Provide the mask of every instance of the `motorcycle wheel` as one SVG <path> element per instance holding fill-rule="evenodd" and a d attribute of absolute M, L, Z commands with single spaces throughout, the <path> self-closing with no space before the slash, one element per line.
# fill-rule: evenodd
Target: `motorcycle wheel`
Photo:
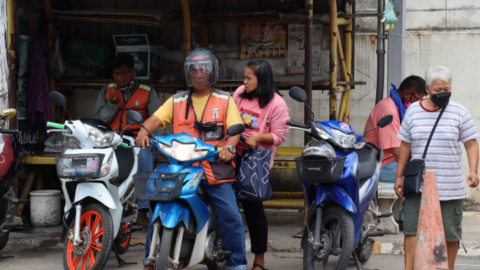
<path fill-rule="evenodd" d="M 331 255 L 339 256 L 339 258 L 334 269 L 337 270 L 345 270 L 347 267 L 352 254 L 354 243 L 354 239 L 355 235 L 353 222 L 349 213 L 342 207 L 335 206 L 326 209 L 323 213 L 322 218 L 322 227 L 329 231 L 331 236 L 330 241 L 330 248 L 324 262 L 328 262 L 328 256 Z M 310 243 L 305 240 L 303 247 L 304 252 L 303 261 L 303 270 L 315 270 L 315 262 L 318 261 L 318 256 Z M 315 221 L 310 226 L 310 232 L 315 233 Z M 314 216 L 312 219 L 315 220 Z"/>
<path fill-rule="evenodd" d="M 369 244 L 367 238 L 365 242 L 366 243 L 360 243 L 355 251 L 356 252 L 360 262 L 363 263 L 367 262 L 370 258 L 373 251 L 373 244 Z M 364 218 L 363 225 L 373 223 L 374 219 L 373 214 L 368 211 L 364 214 Z M 362 230 L 361 235 L 363 235 L 364 229 L 362 226 Z M 370 239 L 374 240 L 374 237 Z"/>
<path fill-rule="evenodd" d="M 124 234 L 125 240 L 123 240 L 123 242 L 118 241 L 118 240 L 114 242 L 115 247 L 116 247 L 119 254 L 122 255 L 126 253 L 127 252 L 130 245 L 131 235 L 131 231 L 127 232 L 129 233 Z"/>
<path fill-rule="evenodd" d="M 103 269 L 106 264 L 113 245 L 113 234 L 114 228 L 111 216 L 106 207 L 98 203 L 92 203 L 83 208 L 80 222 L 81 228 L 80 237 L 83 241 L 82 245 L 75 247 L 68 237 L 65 238 L 63 254 L 63 259 L 64 269 L 99 270 Z M 68 228 L 74 229 L 75 223 L 74 219 Z M 74 254 L 77 253 L 77 258 Z"/>
<path fill-rule="evenodd" d="M 155 265 L 155 269 L 158 270 L 164 270 L 168 269 L 169 265 L 168 261 L 170 253 L 172 238 L 173 232 L 173 228 L 163 228 L 163 234 L 162 232 L 161 242 L 158 247 L 157 251 L 157 255 Z"/>
<path fill-rule="evenodd" d="M 3 250 L 5 247 L 8 241 L 9 236 L 9 232 L 6 233 L 5 233 L 1 236 L 0 237 L 0 250 Z"/>

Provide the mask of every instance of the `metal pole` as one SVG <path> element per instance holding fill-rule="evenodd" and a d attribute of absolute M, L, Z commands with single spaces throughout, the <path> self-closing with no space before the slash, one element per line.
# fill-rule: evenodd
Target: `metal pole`
<path fill-rule="evenodd" d="M 184 44 L 184 58 L 186 58 L 191 51 L 191 22 L 189 5 L 188 0 L 181 0 L 182 9 L 183 13 L 183 28 L 184 34 L 183 32 Z"/>
<path fill-rule="evenodd" d="M 378 30 L 377 37 L 377 52 L 376 50 L 377 56 L 377 88 L 375 104 L 378 104 L 379 101 L 383 99 L 384 84 L 385 54 L 385 41 L 386 37 L 385 32 L 385 25 L 381 21 L 383 17 L 378 17 L 377 26 Z M 383 13 L 385 5 L 385 0 L 378 0 L 378 13 Z"/>
<path fill-rule="evenodd" d="M 329 120 L 336 120 L 337 102 L 337 37 L 338 33 L 337 18 L 337 9 L 336 0 L 329 0 L 330 12 L 330 115 Z"/>
<path fill-rule="evenodd" d="M 11 108 L 17 108 L 17 66 L 16 64 L 17 48 L 16 18 L 17 18 L 15 10 L 16 9 L 15 0 L 7 0 L 7 47 L 7 61 L 9 69 L 8 74 L 8 106 Z M 17 129 L 17 116 L 9 122 L 9 129 Z"/>
<path fill-rule="evenodd" d="M 312 46 L 313 24 L 313 0 L 305 0 L 305 90 L 307 94 L 307 103 L 310 108 L 313 108 L 312 103 Z M 304 122 L 307 123 L 310 121 L 312 116 L 310 111 L 305 108 L 304 113 Z M 310 140 L 306 134 L 303 141 L 306 143 Z"/>
<path fill-rule="evenodd" d="M 353 17 L 351 23 L 345 26 L 345 63 L 347 75 L 349 76 L 349 80 L 353 80 L 352 73 L 352 56 L 353 52 L 352 43 L 352 34 L 354 18 Z M 350 96 L 351 92 L 347 90 L 342 96 L 342 104 L 343 102 L 343 95 L 346 95 L 345 100 L 345 107 L 344 112 L 341 117 L 339 113 L 339 121 L 343 121 L 349 124 L 350 100 Z M 352 5 L 348 5 L 348 13 L 353 14 L 353 10 Z"/>
<path fill-rule="evenodd" d="M 390 32 L 388 37 L 389 41 L 388 45 L 389 49 L 388 54 L 388 67 L 387 72 L 388 76 L 387 85 L 388 87 L 392 83 L 399 87 L 399 85 L 404 78 L 405 70 L 404 58 L 405 54 L 405 37 L 406 33 L 405 28 L 405 21 L 406 5 L 405 0 L 397 0 L 394 6 L 394 12 L 399 14 L 397 17 L 398 20 L 395 24 L 395 28 L 388 31 Z"/>

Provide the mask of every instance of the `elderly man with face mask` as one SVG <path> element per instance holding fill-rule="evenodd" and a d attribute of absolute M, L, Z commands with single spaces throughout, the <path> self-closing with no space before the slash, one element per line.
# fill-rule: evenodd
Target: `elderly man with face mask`
<path fill-rule="evenodd" d="M 96 108 L 94 117 L 109 124 L 111 128 L 118 132 L 126 129 L 124 134 L 133 137 L 140 129 L 139 125 L 128 125 L 126 117 L 127 110 L 134 110 L 142 114 L 145 119 L 154 114 L 156 110 L 160 107 L 160 103 L 158 95 L 155 89 L 151 86 L 135 77 L 134 58 L 128 54 L 119 54 L 113 59 L 112 66 L 112 75 L 115 82 L 104 86 L 101 90 L 97 100 Z M 153 171 L 154 167 L 154 154 L 147 148 L 140 151 L 138 158 L 138 171 Z M 148 204 L 144 201 L 139 201 L 137 224 L 147 227 L 149 221 L 147 217 L 148 209 Z M 160 135 L 161 128 L 154 132 Z"/>

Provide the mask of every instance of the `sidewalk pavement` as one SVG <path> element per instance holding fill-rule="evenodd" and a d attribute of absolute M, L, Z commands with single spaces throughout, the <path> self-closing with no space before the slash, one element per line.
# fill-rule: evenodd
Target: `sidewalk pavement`
<path fill-rule="evenodd" d="M 291 237 L 302 230 L 304 217 L 303 212 L 293 211 L 271 211 L 267 210 L 266 213 L 269 224 L 269 251 L 274 252 L 298 252 L 302 251 L 300 246 L 301 240 Z M 62 249 L 64 244 L 60 242 L 62 227 L 31 227 L 26 229 L 11 232 L 9 240 L 9 244 L 17 244 L 29 246 L 30 248 L 45 249 Z M 462 225 L 463 229 L 463 243 L 467 252 L 466 254 L 462 244 L 460 245 L 459 256 L 467 257 L 480 256 L 480 212 L 464 212 Z M 386 235 L 383 237 L 377 237 L 375 241 L 373 254 L 392 254 L 394 255 L 403 254 L 403 233 L 396 235 Z M 134 233 L 132 237 L 129 250 L 134 251 L 139 251 L 144 250 L 145 244 L 146 228 L 143 231 Z M 247 232 L 246 243 L 247 251 L 250 251 L 250 238 Z"/>

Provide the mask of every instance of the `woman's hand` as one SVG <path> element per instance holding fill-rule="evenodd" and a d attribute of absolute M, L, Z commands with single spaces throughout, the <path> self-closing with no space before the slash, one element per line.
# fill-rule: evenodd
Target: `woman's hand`
<path fill-rule="evenodd" d="M 467 177 L 467 180 L 470 187 L 473 188 L 477 187 L 479 183 L 479 179 L 476 173 L 472 172 L 470 172 Z"/>
<path fill-rule="evenodd" d="M 259 137 L 259 133 L 255 133 L 250 136 L 249 136 L 245 142 L 245 146 L 250 149 L 254 149 L 256 146 L 257 141 L 258 143 Z"/>
<path fill-rule="evenodd" d="M 401 177 L 399 178 L 397 177 L 394 187 L 395 192 L 396 194 L 399 198 L 403 198 L 403 193 L 404 181 Z"/>

